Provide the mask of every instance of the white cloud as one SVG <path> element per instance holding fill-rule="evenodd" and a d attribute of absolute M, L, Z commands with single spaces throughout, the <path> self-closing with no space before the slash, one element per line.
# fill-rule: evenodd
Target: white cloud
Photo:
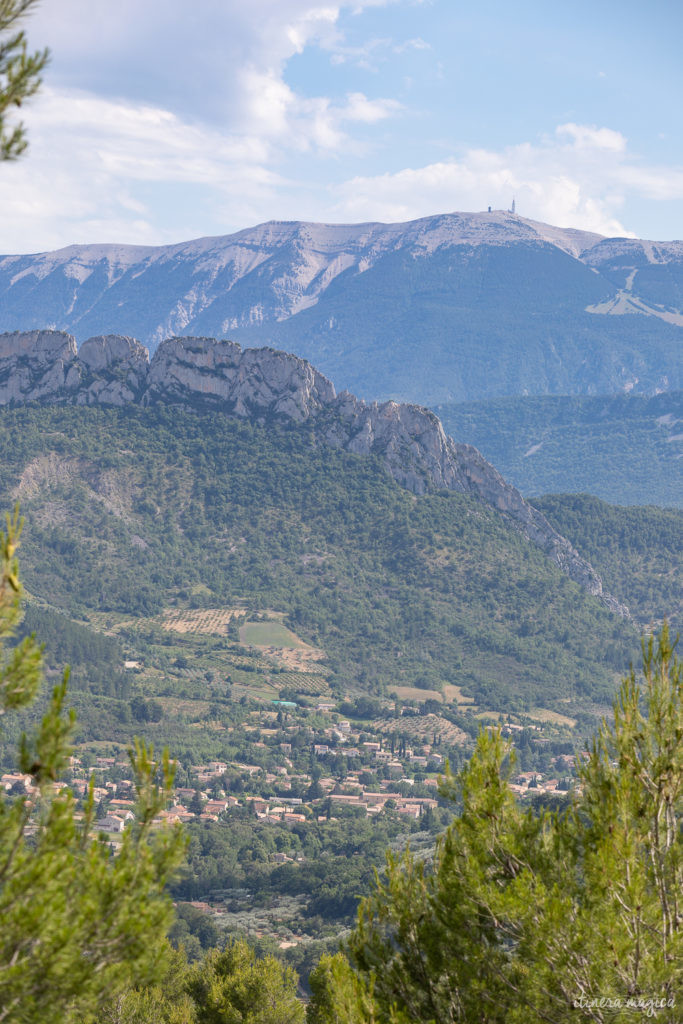
<path fill-rule="evenodd" d="M 399 44 L 394 44 L 393 48 L 393 52 L 400 54 L 412 50 L 430 50 L 432 46 L 420 37 L 416 37 Z"/>
<path fill-rule="evenodd" d="M 523 143 L 500 150 L 470 149 L 462 157 L 375 176 L 360 176 L 326 188 L 298 177 L 294 182 L 277 172 L 279 158 L 288 150 L 335 152 L 353 142 L 345 133 L 347 125 L 373 125 L 396 113 L 397 104 L 352 92 L 336 105 L 324 98 L 304 99 L 274 84 L 269 106 L 270 130 L 259 134 L 225 134 L 209 126 L 190 122 L 160 107 L 109 100 L 80 93 L 46 89 L 26 111 L 31 146 L 29 158 L 3 170 L 4 202 L 0 219 L 0 251 L 6 253 L 44 250 L 84 241 L 117 241 L 144 244 L 172 242 L 202 234 L 227 232 L 274 217 L 346 221 L 376 220 L 401 221 L 438 212 L 508 207 L 515 196 L 520 215 L 561 226 L 578 227 L 608 235 L 629 235 L 620 216 L 626 202 L 636 196 L 659 201 L 683 199 L 683 169 L 645 165 L 629 153 L 626 138 L 611 129 L 567 124 L 535 143 Z"/>
<path fill-rule="evenodd" d="M 36 251 L 80 241 L 169 242 L 199 234 L 234 230 L 272 217 L 335 220 L 402 220 L 444 210 L 508 207 L 514 195 L 520 214 L 559 225 L 583 227 L 607 234 L 625 234 L 622 211 L 633 197 L 660 200 L 683 199 L 683 169 L 644 165 L 629 152 L 626 136 L 610 128 L 569 122 L 537 141 L 500 149 L 470 149 L 457 158 L 379 175 L 360 174 L 338 185 L 333 182 L 364 164 L 346 162 L 376 151 L 388 120 L 401 117 L 406 109 L 392 97 L 369 95 L 366 77 L 344 94 L 322 95 L 319 80 L 286 75 L 288 62 L 312 46 L 324 51 L 325 59 L 373 66 L 394 55 L 428 46 L 419 36 L 402 43 L 389 38 L 371 38 L 355 48 L 347 45 L 340 28 L 341 14 L 415 0 L 207 0 L 193 6 L 182 0 L 61 0 L 41 5 L 27 27 L 31 46 L 51 45 L 55 57 L 43 91 L 25 108 L 30 144 L 28 158 L 3 170 L 4 202 L 0 208 L 0 252 Z M 349 88 L 348 72 L 335 79 Z"/>
<path fill-rule="evenodd" d="M 59 0 L 59 5 L 44 3 L 31 20 L 31 45 L 50 45 L 54 60 L 45 80 L 56 89 L 77 89 L 82 92 L 170 110 L 185 121 L 207 123 L 227 134 L 285 140 L 295 150 L 354 148 L 341 123 L 370 124 L 401 112 L 402 106 L 388 97 L 369 97 L 354 91 L 348 98 L 317 95 L 290 87 L 284 78 L 288 62 L 312 45 L 325 50 L 331 59 L 344 60 L 347 51 L 338 24 L 342 11 L 361 13 L 365 9 L 408 0 L 338 0 L 332 3 L 306 0 L 203 0 L 193 7 L 184 0 L 120 0 Z M 368 53 L 377 45 L 388 51 L 394 43 L 388 39 L 368 43 Z M 423 47 L 423 40 L 413 38 L 405 47 Z"/>
<path fill-rule="evenodd" d="M 405 220 L 449 210 L 476 210 L 488 207 L 508 208 L 514 197 L 519 214 L 562 227 L 577 227 L 611 236 L 630 234 L 618 217 L 628 196 L 668 199 L 683 199 L 683 169 L 642 165 L 628 153 L 626 138 L 612 129 L 566 123 L 536 144 L 523 143 L 500 150 L 470 149 L 460 158 L 371 177 L 356 177 L 336 188 L 337 204 L 334 213 L 338 220 Z"/>
<path fill-rule="evenodd" d="M 313 44 L 334 53 L 344 43 L 337 25 L 342 9 L 371 7 L 371 0 L 339 0 L 335 4 L 308 0 L 204 0 L 193 6 L 182 0 L 118 0 L 59 0 L 59 4 L 43 4 L 31 20 L 31 45 L 49 45 L 53 52 L 53 66 L 46 79 L 57 87 L 69 87 L 171 108 L 186 118 L 210 122 L 225 131 L 270 131 L 271 120 L 266 101 L 272 97 L 281 112 L 291 104 L 283 76 L 288 60 Z"/>
<path fill-rule="evenodd" d="M 624 166 L 620 169 L 620 182 L 623 187 L 647 199 L 663 201 L 670 200 L 679 200 L 683 198 L 683 168 L 668 168 L 664 170 L 659 168 L 640 165 Z"/>
<path fill-rule="evenodd" d="M 31 141 L 29 158 L 3 169 L 3 194 L 12 200 L 4 204 L 0 221 L 0 250 L 6 253 L 47 249 L 78 241 L 125 241 L 144 244 L 178 240 L 186 232 L 195 233 L 198 211 L 207 200 L 232 214 L 229 224 L 259 213 L 263 203 L 273 198 L 287 183 L 270 168 L 270 146 L 255 136 L 227 136 L 209 127 L 187 123 L 167 110 L 46 88 L 25 114 Z M 176 190 L 178 201 L 172 211 L 176 227 L 166 228 L 159 204 L 167 189 Z"/>
<path fill-rule="evenodd" d="M 365 144 L 353 136 L 403 110 L 397 101 L 356 91 L 335 98 L 296 91 L 284 80 L 287 61 L 313 43 L 332 52 L 343 42 L 336 28 L 340 12 L 350 2 L 324 3 L 307 0 L 203 0 L 199 12 L 182 0 L 116 0 L 64 0 L 40 6 L 30 25 L 30 46 L 51 45 L 54 60 L 44 88 L 25 110 L 30 142 L 29 157 L 3 174 L 14 193 L 0 220 L 0 250 L 6 252 L 45 249 L 74 241 L 111 240 L 158 243 L 208 231 L 222 231 L 281 214 L 284 191 L 301 187 L 283 179 L 278 170 L 292 154 L 331 155 L 363 152 Z"/>
<path fill-rule="evenodd" d="M 361 122 L 369 124 L 373 124 L 392 116 L 403 109 L 401 104 L 397 101 L 385 99 L 370 100 L 362 93 L 357 92 L 348 94 L 346 105 L 339 110 L 340 120 Z"/>
<path fill-rule="evenodd" d="M 389 37 L 380 37 L 366 40 L 361 46 L 348 46 L 340 39 L 335 40 L 333 45 L 327 47 L 331 52 L 330 60 L 333 65 L 353 64 L 359 68 L 376 73 L 380 71 L 380 66 L 388 61 L 392 54 L 399 56 L 412 51 L 420 51 L 431 50 L 432 46 L 420 37 L 411 38 L 400 43 Z"/>
<path fill-rule="evenodd" d="M 340 8 L 336 6 L 309 8 L 300 15 L 295 17 L 286 28 L 286 36 L 294 48 L 295 53 L 301 53 L 314 37 L 323 40 L 327 37 L 329 46 L 329 40 L 337 38 L 336 33 L 331 31 L 337 22 Z"/>
<path fill-rule="evenodd" d="M 566 138 L 576 149 L 593 150 L 605 150 L 618 153 L 625 152 L 627 143 L 626 139 L 621 133 L 608 128 L 598 128 L 594 126 L 580 125 L 572 123 L 568 123 L 557 126 L 556 135 L 561 139 Z"/>

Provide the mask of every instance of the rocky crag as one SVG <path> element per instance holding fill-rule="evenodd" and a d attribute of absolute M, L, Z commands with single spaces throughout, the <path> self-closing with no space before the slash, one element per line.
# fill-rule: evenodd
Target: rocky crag
<path fill-rule="evenodd" d="M 97 336 L 84 341 L 79 351 L 73 336 L 55 330 L 0 334 L 0 405 L 38 403 L 127 405 L 136 404 L 146 407 L 158 402 L 221 410 L 224 414 L 261 420 L 278 419 L 312 423 L 319 442 L 362 455 L 380 456 L 391 478 L 417 495 L 440 488 L 469 494 L 497 510 L 568 575 L 618 614 L 628 615 L 627 610 L 603 591 L 602 580 L 588 562 L 471 446 L 459 444 L 446 435 L 438 416 L 422 407 L 392 402 L 367 404 L 345 391 L 337 396 L 333 384 L 305 360 L 270 348 L 244 350 L 233 342 L 209 338 L 175 337 L 162 341 L 150 362 L 148 351 L 135 339 L 114 335 Z"/>

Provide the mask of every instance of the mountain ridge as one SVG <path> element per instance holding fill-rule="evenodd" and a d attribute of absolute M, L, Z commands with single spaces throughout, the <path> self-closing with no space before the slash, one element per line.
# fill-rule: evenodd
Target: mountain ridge
<path fill-rule="evenodd" d="M 417 495 L 441 489 L 471 494 L 503 515 L 563 571 L 618 614 L 627 616 L 629 611 L 604 591 L 598 574 L 532 505 L 528 504 L 471 445 L 459 445 L 447 436 L 436 414 L 418 406 L 392 402 L 367 404 L 345 391 L 338 395 L 332 383 L 304 359 L 270 349 L 242 349 L 234 342 L 203 338 L 168 338 L 158 348 L 150 362 L 148 352 L 137 340 L 115 335 L 93 337 L 82 344 L 79 352 L 74 338 L 64 332 L 40 331 L 0 335 L 0 405 L 32 402 L 86 405 L 149 406 L 158 402 L 214 408 L 233 416 L 264 420 L 271 417 L 312 424 L 321 443 L 358 454 L 378 456 L 392 479 Z"/>
<path fill-rule="evenodd" d="M 156 247 L 96 244 L 31 255 L 0 257 L 0 330 L 64 329 L 80 340 L 109 331 L 139 338 L 152 349 L 171 335 L 229 336 L 247 346 L 270 345 L 305 357 L 342 385 L 377 399 L 390 397 L 428 404 L 508 394 L 654 392 L 682 386 L 680 346 L 683 317 L 683 243 L 606 238 L 593 233 L 553 227 L 501 211 L 486 213 L 449 213 L 398 224 L 327 225 L 302 222 L 270 222 L 235 233 Z"/>

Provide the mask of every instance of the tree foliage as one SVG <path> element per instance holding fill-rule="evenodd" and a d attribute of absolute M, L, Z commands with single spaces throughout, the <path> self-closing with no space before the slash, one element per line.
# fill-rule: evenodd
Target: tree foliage
<path fill-rule="evenodd" d="M 57 782 L 68 764 L 74 716 L 64 713 L 68 673 L 64 674 L 33 736 L 22 736 L 17 764 L 28 783 L 28 793 L 14 798 L 0 795 L 0 1020 L 24 1024 L 96 1020 L 102 1001 L 130 982 L 153 980 L 163 955 L 163 939 L 170 921 L 171 905 L 163 891 L 182 854 L 184 843 L 180 832 L 154 828 L 154 819 L 170 795 L 173 772 L 166 754 L 159 765 L 143 742 L 137 742 L 130 756 L 137 789 L 136 821 L 123 834 L 120 848 L 113 858 L 107 840 L 92 838 L 96 812 L 93 781 L 83 814 L 78 816 L 71 793 Z M 32 703 L 42 682 L 42 650 L 31 636 L 9 649 L 7 644 L 19 622 L 22 589 L 15 555 L 22 525 L 16 512 L 0 535 L 0 710 L 10 714 Z"/>
<path fill-rule="evenodd" d="M 304 1024 L 304 1008 L 297 996 L 297 977 L 292 969 L 284 966 L 272 956 L 257 959 L 254 952 L 245 941 L 239 940 L 222 951 L 213 950 L 190 973 L 187 988 L 195 1002 L 198 1024 Z"/>
<path fill-rule="evenodd" d="M 182 950 L 167 950 L 165 967 L 154 983 L 131 986 L 116 994 L 102 1006 L 97 1024 L 196 1024 L 195 1004 L 186 991 L 187 971 L 187 962 Z"/>
<path fill-rule="evenodd" d="M 297 994 L 298 975 L 273 956 L 258 957 L 246 941 L 238 940 L 221 949 L 212 947 L 199 962 L 189 965 L 183 948 L 168 951 L 166 968 L 155 983 L 132 985 L 104 1004 L 97 1024 L 220 1024 L 303 1024 L 305 1015 L 304 1006 Z"/>
<path fill-rule="evenodd" d="M 307 1024 L 373 1024 L 376 1019 L 373 1001 L 373 984 L 365 985 L 362 978 L 354 972 L 346 959 L 340 952 L 334 955 L 324 954 L 308 978 L 312 997 L 307 1007 L 306 1018 Z"/>
<path fill-rule="evenodd" d="M 677 431 L 674 422 L 681 417 L 682 391 L 644 394 L 625 393 L 616 388 L 611 395 L 563 394 L 530 394 L 486 399 L 461 404 L 450 402 L 433 407 L 449 435 L 473 445 L 526 497 L 562 493 L 562 503 L 607 501 L 618 506 L 660 506 L 659 512 L 667 506 L 681 506 L 682 470 L 676 445 L 668 442 Z M 612 509 L 606 521 L 597 522 L 590 509 L 580 531 L 591 542 L 593 526 L 598 525 L 598 534 L 611 529 Z M 560 530 L 589 561 L 591 556 L 568 531 Z M 658 276 L 675 289 L 673 276 L 661 267 Z"/>
<path fill-rule="evenodd" d="M 38 0 L 0 0 L 0 161 L 17 159 L 28 146 L 23 123 L 8 124 L 8 117 L 14 108 L 18 108 L 37 91 L 41 82 L 41 73 L 48 62 L 48 51 L 44 50 L 29 54 L 24 30 L 19 27 L 19 22 L 36 4 Z"/>
<path fill-rule="evenodd" d="M 620 687 L 612 722 L 604 722 L 581 767 L 579 796 L 565 814 L 522 812 L 507 785 L 512 759 L 498 732 L 480 734 L 475 754 L 457 780 L 447 774 L 441 792 L 461 802 L 462 810 L 438 843 L 430 865 L 410 854 L 388 858 L 386 874 L 361 908 L 348 953 L 358 972 L 351 983 L 344 969 L 321 968 L 308 1018 L 313 1021 L 374 1020 L 381 1022 L 512 1022 L 589 1020 L 602 1023 L 652 1017 L 673 1024 L 679 1017 L 683 996 L 681 981 L 683 864 L 683 707 L 680 666 L 665 626 L 656 642 L 651 638 L 643 644 L 643 680 L 639 684 L 633 670 Z M 358 980 L 364 984 L 363 999 L 371 1000 L 372 1010 L 341 1018 L 322 1011 L 352 997 L 358 1007 Z"/>

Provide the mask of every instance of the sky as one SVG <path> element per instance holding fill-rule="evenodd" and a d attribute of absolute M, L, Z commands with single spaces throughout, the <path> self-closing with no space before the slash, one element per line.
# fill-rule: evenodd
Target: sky
<path fill-rule="evenodd" d="M 31 50 L 49 46 L 52 56 L 39 93 L 20 110 L 30 138 L 26 156 L 0 170 L 0 253 L 42 252 L 76 243 L 168 244 L 202 236 L 227 234 L 269 220 L 309 220 L 329 222 L 403 221 L 438 213 L 509 208 L 514 197 L 519 215 L 560 226 L 661 240 L 683 237 L 683 63 L 683 4 L 676 0 L 572 0 L 572 4 L 539 0 L 307 0 L 45 0 L 24 23 Z"/>

